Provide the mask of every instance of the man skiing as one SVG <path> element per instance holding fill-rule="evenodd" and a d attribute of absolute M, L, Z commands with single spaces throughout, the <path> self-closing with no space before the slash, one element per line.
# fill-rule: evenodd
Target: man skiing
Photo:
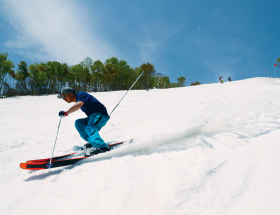
<path fill-rule="evenodd" d="M 98 132 L 105 125 L 109 119 L 109 117 L 105 106 L 96 99 L 96 98 L 89 94 L 84 92 L 76 92 L 72 88 L 68 87 L 64 87 L 61 92 L 57 97 L 69 103 L 75 102 L 67 111 L 60 111 L 59 114 L 60 117 L 68 116 L 70 114 L 80 109 L 87 115 L 87 118 L 77 119 L 75 122 L 75 126 L 78 131 L 80 135 L 84 140 L 88 142 L 82 149 L 93 147 L 90 151 L 85 154 L 85 156 L 90 156 L 108 151 L 110 151 L 110 149 L 104 141 L 100 136 Z"/>
<path fill-rule="evenodd" d="M 221 75 L 219 78 L 219 79 L 221 83 L 224 83 L 224 79 Z"/>
<path fill-rule="evenodd" d="M 150 83 L 148 83 L 148 87 L 147 87 L 146 91 L 149 91 L 150 87 Z"/>

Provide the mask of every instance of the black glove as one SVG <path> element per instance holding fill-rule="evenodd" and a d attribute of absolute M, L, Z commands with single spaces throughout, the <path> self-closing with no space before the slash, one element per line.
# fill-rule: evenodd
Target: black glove
<path fill-rule="evenodd" d="M 63 111 L 60 111 L 59 114 L 60 117 L 68 116 L 67 112 Z"/>

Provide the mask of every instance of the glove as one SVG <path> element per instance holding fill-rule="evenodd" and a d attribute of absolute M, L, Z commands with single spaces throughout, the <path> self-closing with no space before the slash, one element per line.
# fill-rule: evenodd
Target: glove
<path fill-rule="evenodd" d="M 59 113 L 60 118 L 61 117 L 68 116 L 67 112 L 61 111 Z"/>

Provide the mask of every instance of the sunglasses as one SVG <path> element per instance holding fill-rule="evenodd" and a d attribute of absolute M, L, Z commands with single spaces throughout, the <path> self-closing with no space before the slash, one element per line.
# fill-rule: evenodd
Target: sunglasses
<path fill-rule="evenodd" d="M 61 98 L 65 99 L 68 94 L 69 94 L 71 93 L 67 93 L 61 96 L 63 97 Z"/>

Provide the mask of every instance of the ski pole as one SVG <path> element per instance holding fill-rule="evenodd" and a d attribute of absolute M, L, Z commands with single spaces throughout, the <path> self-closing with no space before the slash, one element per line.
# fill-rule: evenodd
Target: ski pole
<path fill-rule="evenodd" d="M 61 115 L 59 123 L 56 137 L 54 146 L 50 160 L 50 161 L 47 165 L 48 168 L 51 168 L 52 166 L 51 162 L 52 160 L 53 155 L 56 144 L 58 133 L 59 130 L 62 117 Z"/>
<path fill-rule="evenodd" d="M 143 72 L 141 72 L 141 74 L 132 85 L 122 98 L 115 107 L 109 115 L 109 118 L 113 112 L 117 107 L 126 95 L 131 89 L 138 80 L 143 74 Z"/>

